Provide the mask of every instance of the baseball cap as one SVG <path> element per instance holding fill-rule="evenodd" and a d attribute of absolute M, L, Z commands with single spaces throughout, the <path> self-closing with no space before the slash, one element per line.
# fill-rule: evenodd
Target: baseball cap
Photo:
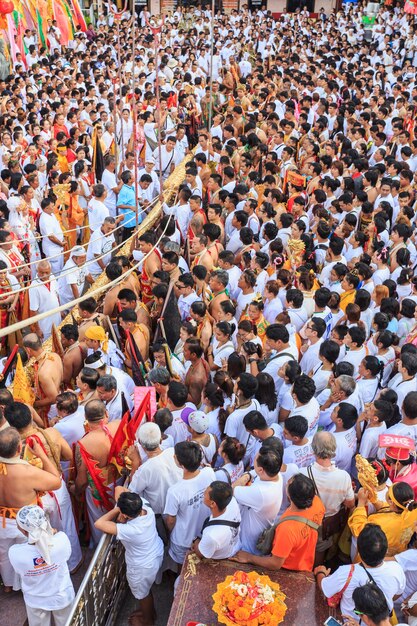
<path fill-rule="evenodd" d="M 189 425 L 189 416 L 193 411 L 193 409 L 189 407 L 187 407 L 182 410 L 180 415 L 181 419 L 185 422 L 185 424 Z"/>
<path fill-rule="evenodd" d="M 188 424 L 195 432 L 200 433 L 204 433 L 208 429 L 209 423 L 209 418 L 207 414 L 202 411 L 192 411 L 188 417 Z"/>

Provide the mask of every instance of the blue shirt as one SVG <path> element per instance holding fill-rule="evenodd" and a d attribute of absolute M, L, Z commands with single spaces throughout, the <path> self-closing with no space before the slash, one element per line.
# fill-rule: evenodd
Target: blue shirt
<path fill-rule="evenodd" d="M 134 187 L 124 184 L 120 191 L 118 195 L 117 206 L 124 205 L 132 206 L 132 209 L 123 208 L 119 208 L 119 214 L 124 215 L 124 219 L 122 223 L 123 227 L 128 228 L 132 228 L 136 226 L 135 201 L 135 192 Z M 142 215 L 138 215 L 138 224 L 142 223 Z"/>

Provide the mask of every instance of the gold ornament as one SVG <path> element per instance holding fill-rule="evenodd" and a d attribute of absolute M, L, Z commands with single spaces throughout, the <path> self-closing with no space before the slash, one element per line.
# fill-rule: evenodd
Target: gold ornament
<path fill-rule="evenodd" d="M 358 475 L 358 480 L 361 486 L 368 492 L 369 496 L 369 501 L 374 504 L 377 502 L 377 498 L 378 482 L 376 472 L 372 466 L 367 459 L 363 458 L 360 454 L 357 454 L 355 458 Z"/>

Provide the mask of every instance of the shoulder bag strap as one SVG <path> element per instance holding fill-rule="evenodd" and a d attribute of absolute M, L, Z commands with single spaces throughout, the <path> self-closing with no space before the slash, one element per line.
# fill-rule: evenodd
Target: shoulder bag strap
<path fill-rule="evenodd" d="M 267 364 L 276 359 L 282 356 L 289 356 L 292 360 L 296 360 L 294 356 L 291 353 L 287 352 L 281 352 L 277 354 L 266 360 L 266 362 Z"/>
<path fill-rule="evenodd" d="M 229 485 L 231 485 L 231 477 L 229 472 L 223 467 L 220 468 L 217 468 L 219 469 L 215 471 L 222 471 L 226 474 L 228 481 Z"/>
<path fill-rule="evenodd" d="M 207 522 L 204 526 L 204 528 L 206 528 L 212 526 L 220 526 L 218 525 L 227 526 L 233 528 L 237 528 L 240 526 L 240 522 L 234 522 L 226 520 L 212 520 Z"/>
<path fill-rule="evenodd" d="M 369 571 L 364 565 L 361 561 L 360 565 L 365 571 L 371 583 L 372 583 L 377 586 L 378 586 L 375 580 L 372 576 Z"/>
<path fill-rule="evenodd" d="M 317 496 L 320 498 L 320 495 L 318 490 L 317 485 L 312 472 L 312 465 L 311 465 L 307 467 L 307 472 L 309 477 L 312 481 L 314 485 L 315 491 Z"/>
<path fill-rule="evenodd" d="M 281 519 L 277 522 L 276 527 L 282 523 L 286 521 L 296 521 L 305 524 L 315 530 L 318 531 L 320 525 L 313 521 L 307 518 L 302 516 L 291 515 L 285 517 Z"/>

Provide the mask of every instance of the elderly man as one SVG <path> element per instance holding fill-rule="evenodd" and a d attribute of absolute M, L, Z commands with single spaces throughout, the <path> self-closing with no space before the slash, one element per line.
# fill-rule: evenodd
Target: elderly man
<path fill-rule="evenodd" d="M 332 462 L 336 455 L 336 440 L 333 434 L 329 432 L 321 431 L 314 435 L 312 442 L 312 448 L 316 461 L 308 467 L 300 469 L 300 473 L 309 477 L 314 483 L 316 491 L 325 507 L 325 518 L 319 533 L 319 538 L 316 550 L 316 557 L 315 564 L 323 563 L 326 551 L 334 545 L 346 523 L 349 509 L 353 507 L 355 503 L 351 477 L 345 470 L 337 468 Z"/>
<path fill-rule="evenodd" d="M 30 317 L 47 312 L 51 312 L 49 316 L 32 324 L 32 329 L 42 341 L 50 338 L 53 323 L 57 326 L 61 323 L 61 317 L 60 313 L 54 310 L 60 305 L 59 293 L 56 278 L 52 275 L 50 262 L 43 260 L 37 265 L 37 277 L 32 281 L 29 291 Z"/>
<path fill-rule="evenodd" d="M 78 498 L 85 492 L 86 498 L 87 511 L 93 543 L 97 545 L 100 539 L 101 533 L 94 525 L 95 521 L 105 513 L 114 507 L 114 486 L 118 476 L 115 466 L 109 462 L 109 454 L 112 440 L 120 424 L 120 420 L 115 420 L 109 423 L 108 415 L 104 403 L 99 400 L 91 400 L 85 406 L 85 419 L 88 425 L 87 432 L 83 438 L 78 441 L 75 452 L 76 469 L 77 473 L 75 483 L 71 485 L 70 492 Z"/>
<path fill-rule="evenodd" d="M 22 590 L 27 612 L 29 626 L 50 626 L 52 622 L 56 626 L 64 626 L 69 616 L 75 595 L 74 587 L 71 580 L 67 561 L 71 552 L 71 545 L 70 541 L 64 532 L 56 532 L 52 529 L 47 516 L 41 507 L 35 505 L 22 507 L 18 512 L 16 519 L 18 529 L 26 539 L 25 543 L 15 544 L 9 548 L 9 559 L 16 573 L 21 579 Z"/>
<path fill-rule="evenodd" d="M 86 281 L 91 285 L 94 281 L 89 271 L 89 267 L 85 265 L 87 257 L 87 254 L 83 246 L 74 246 L 71 251 L 70 257 L 64 266 L 63 271 L 58 281 L 58 285 L 60 300 L 60 304 L 66 304 L 80 297 L 83 293 Z"/>
<path fill-rule="evenodd" d="M 100 377 L 97 383 L 97 392 L 101 401 L 105 404 L 109 422 L 116 420 L 120 420 L 123 416 L 126 410 L 132 411 L 133 407 L 133 403 L 131 397 L 119 389 L 116 378 L 111 375 L 105 375 Z"/>
<path fill-rule="evenodd" d="M 3 522 L 0 526 L 0 573 L 6 593 L 20 588 L 19 580 L 10 563 L 8 555 L 9 548 L 16 543 L 23 543 L 24 539 L 17 527 L 15 518 L 17 512 L 21 507 L 38 502 L 40 492 L 58 489 L 61 484 L 61 479 L 56 467 L 48 458 L 40 445 L 36 442 L 28 449 L 42 461 L 43 469 L 31 465 L 20 458 L 22 445 L 19 433 L 13 428 L 8 427 L 0 431 L 0 514 Z"/>
<path fill-rule="evenodd" d="M 137 461 L 141 463 L 133 475 L 129 489 L 145 498 L 149 503 L 156 515 L 160 518 L 163 512 L 168 488 L 179 481 L 183 477 L 183 473 L 174 460 L 174 447 L 162 449 L 161 445 L 162 437 L 160 428 L 157 424 L 151 422 L 143 424 L 139 429 L 138 434 L 140 460 Z"/>

